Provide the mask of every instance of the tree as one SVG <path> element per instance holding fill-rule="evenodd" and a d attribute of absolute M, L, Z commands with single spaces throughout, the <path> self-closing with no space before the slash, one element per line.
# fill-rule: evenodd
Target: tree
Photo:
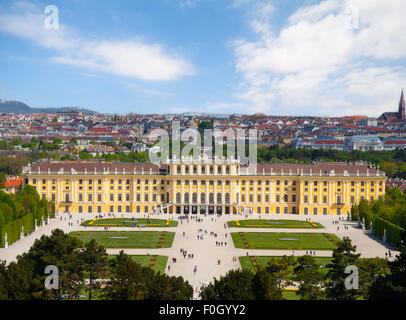
<path fill-rule="evenodd" d="M 102 292 L 102 296 L 107 299 L 116 300 L 142 300 L 146 298 L 147 294 L 147 285 L 152 277 L 151 273 L 143 269 L 139 264 L 135 262 L 127 255 L 122 251 L 114 258 L 110 262 L 110 270 L 111 268 L 110 278 Z"/>
<path fill-rule="evenodd" d="M 58 145 L 62 144 L 62 140 L 60 138 L 56 138 L 53 140 L 53 144 Z"/>
<path fill-rule="evenodd" d="M 297 265 L 294 269 L 294 280 L 299 282 L 299 289 L 295 294 L 300 295 L 302 300 L 319 300 L 323 298 L 324 294 L 322 290 L 322 285 L 324 276 L 321 272 L 319 263 L 318 265 L 314 258 L 308 255 L 297 257 Z"/>
<path fill-rule="evenodd" d="M 193 297 L 193 287 L 186 281 L 181 277 L 171 277 L 165 274 L 156 273 L 152 278 L 152 282 L 147 284 L 148 292 L 146 299 L 159 300 L 191 300 Z"/>
<path fill-rule="evenodd" d="M 93 239 L 87 243 L 86 242 L 85 248 L 81 255 L 83 263 L 84 261 L 85 270 L 88 274 L 89 279 L 89 283 L 87 287 L 89 295 L 89 300 L 92 300 L 92 296 L 93 292 L 100 290 L 101 286 L 101 281 L 94 281 L 97 279 L 103 279 L 106 274 L 107 264 L 107 254 L 105 248 L 97 244 L 97 242 Z"/>
<path fill-rule="evenodd" d="M 269 273 L 276 276 L 278 282 L 278 286 L 280 290 L 282 290 L 291 283 L 287 278 L 290 272 L 289 267 L 293 266 L 295 261 L 294 256 L 287 256 L 285 255 L 281 258 L 272 258 L 268 261 L 266 269 Z"/>
<path fill-rule="evenodd" d="M 402 236 L 402 241 L 399 247 L 400 253 L 397 255 L 395 260 L 388 263 L 389 267 L 389 273 L 385 275 L 378 276 L 371 286 L 369 292 L 369 298 L 373 300 L 386 300 L 390 299 L 399 300 L 406 300 L 406 232 L 404 232 Z"/>
<path fill-rule="evenodd" d="M 278 287 L 279 282 L 276 276 L 267 272 L 263 267 L 257 271 L 252 280 L 252 290 L 254 294 L 256 300 L 283 300 L 282 291 L 279 286 Z"/>
<path fill-rule="evenodd" d="M 206 286 L 201 289 L 201 296 L 203 300 L 251 300 L 255 299 L 255 295 L 252 289 L 252 282 L 254 275 L 252 272 L 245 270 L 231 270 L 224 276 L 222 276 L 218 279 L 215 278 L 213 282 Z"/>
<path fill-rule="evenodd" d="M 387 259 L 379 258 L 359 258 L 357 262 L 357 266 L 359 270 L 359 286 L 363 296 L 365 299 L 369 299 L 369 293 L 371 285 L 377 277 L 381 276 L 385 276 L 389 271 L 388 263 Z"/>
<path fill-rule="evenodd" d="M 32 272 L 34 276 L 30 278 L 31 283 L 29 293 L 33 297 L 39 299 L 60 299 L 62 294 L 68 294 L 68 296 L 73 296 L 78 295 L 83 286 L 84 264 L 79 253 L 79 249 L 83 247 L 83 243 L 78 239 L 70 236 L 59 229 L 55 229 L 50 236 L 43 236 L 35 241 L 34 244 L 27 253 L 25 253 L 16 260 L 18 264 L 27 264 L 32 266 Z M 49 290 L 44 287 L 44 281 L 47 276 L 44 272 L 46 267 L 52 264 L 58 268 L 59 278 L 59 288 L 55 289 Z"/>
<path fill-rule="evenodd" d="M 330 269 L 327 275 L 327 277 L 329 280 L 326 285 L 326 295 L 328 299 L 341 300 L 354 300 L 360 295 L 360 291 L 356 289 L 347 289 L 345 286 L 345 279 L 350 275 L 344 272 L 347 266 L 356 265 L 358 259 L 361 254 L 355 254 L 356 250 L 356 246 L 352 246 L 350 238 L 344 238 L 343 241 L 339 242 L 337 248 L 333 250 L 333 258 L 331 264 L 326 266 Z"/>
<path fill-rule="evenodd" d="M 0 300 L 6 300 L 8 299 L 7 286 L 7 274 L 5 266 L 1 263 L 0 264 Z"/>

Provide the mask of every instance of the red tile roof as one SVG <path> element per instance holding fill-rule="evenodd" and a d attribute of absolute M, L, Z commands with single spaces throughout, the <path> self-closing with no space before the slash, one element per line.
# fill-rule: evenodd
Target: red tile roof
<path fill-rule="evenodd" d="M 14 176 L 16 177 L 11 177 L 5 181 L 5 188 L 9 188 L 18 187 L 20 186 L 22 181 L 22 177 L 20 176 Z"/>

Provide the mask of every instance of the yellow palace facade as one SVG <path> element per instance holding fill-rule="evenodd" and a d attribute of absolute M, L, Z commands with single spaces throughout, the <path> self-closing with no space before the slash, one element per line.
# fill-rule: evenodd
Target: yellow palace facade
<path fill-rule="evenodd" d="M 347 163 L 275 164 L 257 164 L 254 171 L 236 161 L 225 161 L 221 163 L 184 161 L 157 165 L 149 163 L 69 162 L 38 163 L 23 169 L 23 185 L 28 184 L 36 188 L 41 197 L 55 202 L 57 211 L 75 213 L 147 213 L 160 212 L 176 214 L 241 214 L 245 213 L 266 214 L 337 215 L 349 214 L 352 204 L 357 204 L 362 199 L 373 201 L 384 196 L 386 176 L 379 169 L 364 163 Z"/>

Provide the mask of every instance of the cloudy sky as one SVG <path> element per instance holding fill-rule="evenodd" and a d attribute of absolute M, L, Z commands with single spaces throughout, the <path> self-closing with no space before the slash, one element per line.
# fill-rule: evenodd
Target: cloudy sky
<path fill-rule="evenodd" d="M 401 89 L 406 87 L 406 0 L 135 0 L 100 1 L 96 0 L 15 1 L 2 0 L 0 4 L 0 99 L 23 101 L 33 107 L 58 106 L 80 106 L 102 112 L 168 113 L 175 112 L 251 113 L 258 112 L 276 115 L 363 115 L 376 116 L 385 111 L 396 111 Z M 46 11 L 47 5 L 54 5 L 59 12 L 56 20 L 56 10 Z"/>

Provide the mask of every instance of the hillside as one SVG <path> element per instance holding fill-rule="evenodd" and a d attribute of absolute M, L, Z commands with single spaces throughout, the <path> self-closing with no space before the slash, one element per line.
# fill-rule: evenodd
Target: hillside
<path fill-rule="evenodd" d="M 0 100 L 0 113 L 23 113 L 27 114 L 38 113 L 49 113 L 54 114 L 57 112 L 69 110 L 78 110 L 83 112 L 86 114 L 93 114 L 97 112 L 91 110 L 85 109 L 78 107 L 56 107 L 36 108 L 32 108 L 23 102 L 17 101 L 4 100 Z"/>

